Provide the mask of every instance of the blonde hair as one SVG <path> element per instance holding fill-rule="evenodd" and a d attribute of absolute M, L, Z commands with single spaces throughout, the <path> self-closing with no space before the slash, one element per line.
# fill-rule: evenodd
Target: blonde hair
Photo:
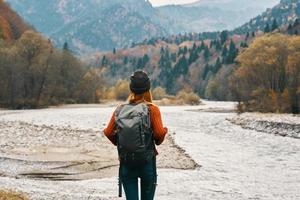
<path fill-rule="evenodd" d="M 148 91 L 142 94 L 136 94 L 132 92 L 130 94 L 128 98 L 128 102 L 131 103 L 136 103 L 145 102 L 152 103 L 152 95 L 150 91 Z"/>

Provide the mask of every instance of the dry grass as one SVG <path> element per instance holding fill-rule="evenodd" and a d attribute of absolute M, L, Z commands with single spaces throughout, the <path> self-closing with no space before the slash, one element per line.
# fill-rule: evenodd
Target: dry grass
<path fill-rule="evenodd" d="M 25 195 L 14 191 L 4 190 L 0 190 L 0 200 L 29 200 L 29 198 Z"/>

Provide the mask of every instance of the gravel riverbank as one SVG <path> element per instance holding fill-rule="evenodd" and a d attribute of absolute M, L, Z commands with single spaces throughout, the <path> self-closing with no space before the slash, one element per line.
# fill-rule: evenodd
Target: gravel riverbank
<path fill-rule="evenodd" d="M 281 136 L 285 136 L 292 137 L 298 139 L 300 139 L 300 115 L 284 114 L 273 114 L 251 113 L 245 113 L 229 119 L 229 121 L 244 128 L 272 134 Z"/>
<path fill-rule="evenodd" d="M 157 199 L 164 200 L 230 200 L 234 199 L 243 200 L 296 200 L 300 199 L 300 145 L 299 140 L 289 137 L 278 137 L 274 135 L 244 128 L 228 121 L 238 116 L 233 112 L 235 103 L 225 102 L 204 102 L 201 106 L 161 107 L 163 119 L 170 132 L 169 136 L 165 143 L 158 148 L 159 156 Z M 38 110 L 10 111 L 0 110 L 0 189 L 12 189 L 27 193 L 30 198 L 34 200 L 62 199 L 67 200 L 108 199 L 117 200 L 117 175 L 117 155 L 116 150 L 100 132 L 108 121 L 114 108 L 99 106 L 87 107 L 82 106 L 53 108 Z"/>

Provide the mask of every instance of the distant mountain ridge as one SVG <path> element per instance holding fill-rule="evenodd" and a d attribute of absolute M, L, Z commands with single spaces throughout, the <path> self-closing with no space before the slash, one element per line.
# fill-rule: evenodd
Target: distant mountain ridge
<path fill-rule="evenodd" d="M 248 3 L 250 7 L 246 6 L 241 12 L 237 10 L 240 1 L 246 0 L 219 0 L 218 3 L 213 4 L 214 1 L 203 0 L 192 4 L 173 6 L 153 7 L 149 1 L 141 0 L 91 0 L 87 1 L 73 0 L 31 0 L 29 4 L 27 0 L 6 0 L 27 22 L 33 25 L 36 29 L 52 39 L 57 47 L 62 47 L 65 42 L 69 43 L 70 48 L 76 52 L 82 54 L 86 54 L 97 51 L 109 51 L 115 48 L 122 48 L 131 46 L 131 44 L 140 42 L 153 37 L 158 37 L 187 32 L 196 32 L 213 31 L 226 29 L 230 29 L 244 23 L 270 5 L 265 3 L 259 3 L 259 9 L 253 9 L 252 3 Z M 273 2 L 277 0 L 266 0 L 269 2 Z M 232 7 L 233 10 L 226 9 Z"/>
<path fill-rule="evenodd" d="M 54 0 L 50 1 L 38 0 L 31 0 L 30 4 L 23 0 L 7 0 L 15 10 L 17 10 L 25 19 L 28 22 L 35 26 L 37 30 L 52 38 L 57 46 L 61 46 L 67 41 L 70 47 L 81 53 L 87 53 L 99 50 L 111 50 L 115 47 L 117 48 L 129 46 L 134 42 L 143 40 L 150 37 L 167 34 L 167 31 L 158 22 L 158 15 L 150 3 L 146 1 L 136 0 L 91 0 L 82 2 L 77 0 Z"/>
<path fill-rule="evenodd" d="M 247 23 L 239 27 L 234 30 L 234 33 L 241 34 L 245 34 L 246 32 L 259 31 L 264 31 L 264 30 L 267 24 L 271 27 L 275 19 L 278 26 L 285 24 L 293 23 L 296 19 L 300 18 L 300 0 L 281 0 L 280 3 L 271 9 L 269 9 L 265 12 L 252 19 Z"/>
<path fill-rule="evenodd" d="M 174 32 L 182 32 L 180 33 L 189 32 L 204 32 L 211 31 L 230 30 L 239 26 L 249 20 L 254 16 L 258 15 L 264 11 L 268 8 L 273 7 L 280 0 L 263 0 L 265 1 L 257 0 L 201 0 L 196 2 L 188 4 L 180 5 L 171 5 L 163 6 L 158 8 L 162 14 L 170 17 L 170 18 L 177 27 Z"/>

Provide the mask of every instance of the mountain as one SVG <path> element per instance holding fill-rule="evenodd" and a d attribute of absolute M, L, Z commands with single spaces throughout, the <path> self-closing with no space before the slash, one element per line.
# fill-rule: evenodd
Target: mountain
<path fill-rule="evenodd" d="M 230 78 L 239 66 L 236 62 L 236 57 L 247 48 L 255 41 L 262 36 L 266 38 L 270 37 L 275 38 L 294 38 L 287 35 L 299 35 L 300 31 L 300 20 L 293 17 L 294 21 L 289 21 L 285 20 L 273 30 L 274 33 L 265 33 L 261 31 L 254 31 L 250 33 L 234 34 L 234 32 L 227 31 L 208 33 L 199 33 L 179 34 L 166 37 L 153 38 L 150 40 L 135 45 L 130 48 L 121 49 L 111 52 L 99 52 L 85 57 L 85 62 L 100 69 L 113 86 L 118 79 L 125 79 L 134 71 L 138 69 L 146 71 L 150 74 L 153 81 L 153 87 L 163 87 L 168 94 L 175 94 L 182 89 L 198 93 L 202 97 L 218 100 L 234 100 L 232 94 L 229 90 L 230 86 Z M 281 19 L 289 18 L 295 14 L 295 2 L 290 1 L 286 2 L 282 2 L 266 12 L 268 13 L 277 13 L 276 18 Z M 286 7 L 285 12 L 278 12 L 279 7 Z M 286 36 L 279 35 L 278 32 Z"/>
<path fill-rule="evenodd" d="M 7 0 L 15 10 L 16 10 L 24 17 L 26 21 L 33 25 L 39 31 L 52 38 L 57 46 L 62 46 L 66 41 L 71 48 L 81 53 L 88 53 L 97 50 L 110 50 L 117 48 L 128 46 L 137 41 L 142 41 L 147 38 L 166 34 L 167 32 L 159 22 L 164 20 L 159 18 L 159 13 L 148 1 L 134 0 L 91 0 L 87 1 L 71 0 L 32 0 L 28 4 L 26 0 Z"/>
<path fill-rule="evenodd" d="M 280 0 L 263 0 L 265 1 L 257 0 L 201 0 L 194 3 L 182 5 L 171 5 L 163 6 L 158 8 L 160 12 L 164 15 L 169 17 L 173 22 L 175 26 L 173 31 L 174 33 L 187 32 L 202 32 L 211 31 L 230 30 L 241 25 L 253 17 L 261 13 L 270 7 L 273 7 Z"/>
<path fill-rule="evenodd" d="M 153 7 L 148 0 L 91 0 L 87 1 L 73 0 L 31 0 L 29 4 L 26 0 L 6 0 L 24 19 L 38 30 L 53 40 L 57 47 L 62 47 L 66 41 L 70 48 L 76 52 L 82 54 L 86 54 L 100 50 L 105 51 L 111 50 L 115 48 L 123 48 L 150 38 L 188 32 L 198 32 L 230 29 L 244 23 L 273 4 L 275 0 L 254 1 L 240 0 L 202 0 L 193 4 L 174 6 Z"/>
<path fill-rule="evenodd" d="M 277 26 L 284 24 L 288 25 L 286 24 L 292 23 L 298 18 L 300 18 L 300 0 L 281 0 L 280 3 L 271 9 L 269 9 L 265 12 L 258 16 L 250 20 L 251 21 L 234 30 L 234 33 L 240 34 L 253 31 L 259 31 L 257 30 L 264 31 L 266 27 L 267 26 L 272 27 L 275 20 Z"/>
<path fill-rule="evenodd" d="M 8 40 L 15 39 L 19 38 L 23 32 L 31 28 L 22 20 L 22 19 L 19 15 L 12 10 L 3 0 L 0 0 L 0 39 Z"/>

